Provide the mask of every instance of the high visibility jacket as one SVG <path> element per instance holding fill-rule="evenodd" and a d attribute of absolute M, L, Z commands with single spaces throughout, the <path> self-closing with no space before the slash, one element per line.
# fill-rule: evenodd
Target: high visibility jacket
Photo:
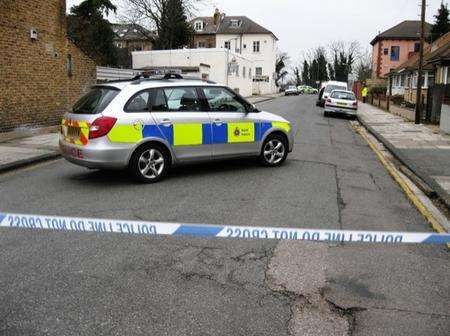
<path fill-rule="evenodd" d="M 366 97 L 368 93 L 368 88 L 366 87 L 365 86 L 362 90 L 362 97 Z"/>

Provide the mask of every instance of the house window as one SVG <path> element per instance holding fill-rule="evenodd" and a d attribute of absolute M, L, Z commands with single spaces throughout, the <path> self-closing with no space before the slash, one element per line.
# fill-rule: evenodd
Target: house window
<path fill-rule="evenodd" d="M 225 49 L 226 49 L 230 50 L 231 48 L 231 43 L 230 45 L 231 42 L 230 41 L 226 41 L 224 44 Z"/>
<path fill-rule="evenodd" d="M 256 67 L 255 70 L 255 75 L 258 76 L 262 76 L 262 67 Z"/>
<path fill-rule="evenodd" d="M 239 77 L 239 65 L 236 65 L 236 77 Z"/>
<path fill-rule="evenodd" d="M 206 48 L 206 43 L 203 41 L 198 41 L 197 46 L 199 48 Z"/>
<path fill-rule="evenodd" d="M 240 25 L 240 21 L 238 20 L 232 19 L 230 22 L 230 27 L 233 28 L 238 28 Z"/>
<path fill-rule="evenodd" d="M 203 22 L 201 21 L 196 21 L 194 25 L 195 32 L 196 31 L 202 31 L 203 29 Z"/>
<path fill-rule="evenodd" d="M 252 76 L 252 68 L 249 68 L 249 78 L 253 77 Z"/>
<path fill-rule="evenodd" d="M 415 43 L 414 46 L 414 52 L 419 52 L 420 50 L 420 43 Z"/>
<path fill-rule="evenodd" d="M 391 51 L 390 60 L 393 61 L 399 61 L 400 51 L 400 47 L 398 46 L 391 46 Z"/>
<path fill-rule="evenodd" d="M 260 51 L 260 41 L 254 41 L 253 44 L 253 52 L 259 53 Z"/>
<path fill-rule="evenodd" d="M 243 78 L 247 77 L 246 76 L 246 68 L 247 67 L 243 66 Z"/>
<path fill-rule="evenodd" d="M 383 53 L 384 55 L 388 55 L 389 50 L 387 49 L 389 48 L 384 48 Z"/>

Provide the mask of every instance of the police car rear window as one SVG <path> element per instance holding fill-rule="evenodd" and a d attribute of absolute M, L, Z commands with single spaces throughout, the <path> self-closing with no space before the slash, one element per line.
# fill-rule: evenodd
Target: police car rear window
<path fill-rule="evenodd" d="M 94 87 L 85 95 L 78 100 L 73 107 L 72 112 L 75 114 L 97 114 L 102 112 L 117 95 L 121 91 L 117 88 L 102 86 L 104 87 Z"/>

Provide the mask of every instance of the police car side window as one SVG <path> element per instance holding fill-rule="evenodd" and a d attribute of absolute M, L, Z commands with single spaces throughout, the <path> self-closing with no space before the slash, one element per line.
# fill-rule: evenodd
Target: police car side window
<path fill-rule="evenodd" d="M 237 100 L 232 93 L 224 88 L 218 87 L 209 87 L 207 88 L 203 88 L 203 91 L 210 108 L 210 111 L 215 112 L 246 112 L 246 108 L 244 104 Z"/>
<path fill-rule="evenodd" d="M 167 100 L 164 91 L 161 89 L 155 89 L 153 94 L 153 98 L 151 111 L 154 112 L 161 112 L 170 110 L 168 109 Z"/>
<path fill-rule="evenodd" d="M 164 88 L 163 91 L 166 99 L 167 105 L 167 111 L 180 112 L 192 112 L 201 111 L 201 101 L 197 94 L 196 88 L 190 87 L 176 87 L 174 88 Z"/>
<path fill-rule="evenodd" d="M 128 101 L 124 108 L 125 112 L 149 112 L 148 105 L 150 97 L 150 91 L 146 90 L 148 91 L 143 91 L 136 94 Z"/>

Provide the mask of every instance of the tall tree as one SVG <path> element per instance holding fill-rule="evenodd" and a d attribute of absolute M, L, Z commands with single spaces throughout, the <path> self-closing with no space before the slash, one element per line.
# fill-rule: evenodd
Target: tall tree
<path fill-rule="evenodd" d="M 333 57 L 333 63 L 331 71 L 335 80 L 344 82 L 348 82 L 349 76 L 353 71 L 353 67 L 356 61 L 360 56 L 360 44 L 356 41 L 347 43 L 341 41 L 337 41 L 332 43 L 329 48 Z"/>
<path fill-rule="evenodd" d="M 190 42 L 193 35 L 193 31 L 187 20 L 186 11 L 182 0 L 167 0 L 162 4 L 160 24 L 157 37 L 154 42 L 154 49 L 158 50 L 177 49 L 187 46 Z"/>
<path fill-rule="evenodd" d="M 78 5 L 71 8 L 67 21 L 68 37 L 87 54 L 99 65 L 116 65 L 117 57 L 116 49 L 113 43 L 114 33 L 109 22 L 104 17 L 104 15 L 108 16 L 110 12 L 116 12 L 116 6 L 109 0 L 85 0 Z"/>
<path fill-rule="evenodd" d="M 300 73 L 300 69 L 296 66 L 295 68 L 294 66 L 294 75 L 295 85 L 297 86 L 301 85 L 302 81 Z"/>
<path fill-rule="evenodd" d="M 441 2 L 440 8 L 438 9 L 438 13 L 434 16 L 435 18 L 435 22 L 432 27 L 431 30 L 431 38 L 433 42 L 450 31 L 450 27 L 449 12 L 448 5 Z"/>
<path fill-rule="evenodd" d="M 328 62 L 327 62 L 325 49 L 323 47 L 319 47 L 316 51 L 316 57 L 318 69 L 318 76 L 317 81 L 321 82 L 328 81 L 328 78 L 329 79 L 327 70 L 328 68 Z"/>
<path fill-rule="evenodd" d="M 310 75 L 309 64 L 307 60 L 305 59 L 303 63 L 302 72 L 302 80 L 303 84 L 308 85 L 309 85 L 310 81 Z"/>
<path fill-rule="evenodd" d="M 279 53 L 277 56 L 275 69 L 276 75 L 275 83 L 277 87 L 279 87 L 284 78 L 287 76 L 288 72 L 286 69 L 287 64 L 289 61 L 289 57 L 287 53 Z"/>

